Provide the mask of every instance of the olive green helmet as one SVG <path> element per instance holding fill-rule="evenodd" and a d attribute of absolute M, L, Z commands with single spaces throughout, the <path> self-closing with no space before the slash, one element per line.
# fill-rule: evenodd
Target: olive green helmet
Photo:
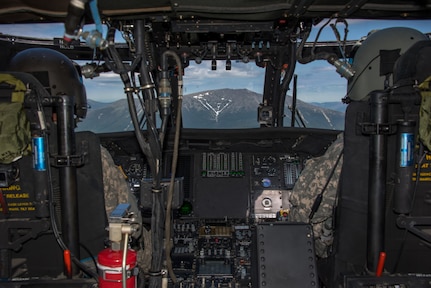
<path fill-rule="evenodd" d="M 369 92 L 376 90 L 382 90 L 386 88 L 385 85 L 386 75 L 382 73 L 382 65 L 394 65 L 390 60 L 388 64 L 382 57 L 383 52 L 392 51 L 397 55 L 401 55 L 414 44 L 419 41 L 428 39 L 426 35 L 412 28 L 394 27 L 370 32 L 369 36 L 364 40 L 357 50 L 353 58 L 352 67 L 356 74 L 348 81 L 347 97 L 352 100 L 357 101 L 363 101 L 368 99 Z"/>
<path fill-rule="evenodd" d="M 87 101 L 86 92 L 79 67 L 65 55 L 55 50 L 46 48 L 30 48 L 17 53 L 11 60 L 8 68 L 10 71 L 31 73 L 43 85 L 50 95 L 56 96 L 59 95 L 65 95 L 73 97 L 75 108 L 75 115 L 80 118 L 85 118 L 87 111 Z"/>

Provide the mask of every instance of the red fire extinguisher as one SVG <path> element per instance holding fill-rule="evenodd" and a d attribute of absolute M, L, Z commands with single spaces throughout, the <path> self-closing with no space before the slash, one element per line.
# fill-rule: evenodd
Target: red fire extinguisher
<path fill-rule="evenodd" d="M 99 283 L 99 288 L 123 288 L 123 250 L 114 251 L 110 248 L 106 248 L 98 254 Z M 126 286 L 128 288 L 135 288 L 137 283 L 136 274 L 137 253 L 131 249 L 127 249 L 126 262 L 125 260 Z"/>

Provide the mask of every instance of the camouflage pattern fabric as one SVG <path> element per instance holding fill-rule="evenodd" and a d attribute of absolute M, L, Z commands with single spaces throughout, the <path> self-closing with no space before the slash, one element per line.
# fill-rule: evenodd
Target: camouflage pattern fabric
<path fill-rule="evenodd" d="M 149 233 L 144 229 L 142 229 L 142 217 L 135 197 L 132 193 L 125 179 L 125 176 L 115 164 L 109 152 L 105 147 L 101 146 L 101 157 L 103 176 L 104 193 L 105 203 L 105 209 L 108 219 L 111 212 L 121 203 L 129 203 L 131 206 L 130 210 L 135 216 L 140 228 L 140 230 L 132 234 L 133 237 L 144 243 L 149 242 L 151 243 Z M 142 269 L 147 269 L 151 260 L 151 256 L 148 256 L 148 252 L 144 251 L 144 249 L 138 249 L 137 251 L 138 266 Z"/>
<path fill-rule="evenodd" d="M 108 219 L 111 212 L 116 208 L 118 204 L 123 203 L 128 203 L 130 204 L 135 203 L 136 207 L 136 199 L 132 199 L 133 196 L 125 179 L 125 177 L 120 170 L 115 164 L 110 154 L 106 148 L 102 146 L 101 149 L 101 159 L 102 163 L 103 179 L 105 202 L 105 208 Z M 136 211 L 132 205 L 132 211 L 137 213 L 137 208 Z"/>
<path fill-rule="evenodd" d="M 146 229 L 143 225 L 142 232 L 142 243 L 143 249 L 139 250 L 137 256 L 137 261 L 139 266 L 142 271 L 146 274 L 149 272 L 151 266 L 152 252 L 151 231 Z"/>
<path fill-rule="evenodd" d="M 312 224 L 313 228 L 315 244 L 315 252 L 318 257 L 325 258 L 328 256 L 328 249 L 332 244 L 333 240 L 332 221 L 333 209 L 336 203 L 338 185 L 342 164 L 342 155 L 337 164 L 337 161 L 343 149 L 343 135 L 341 132 L 323 156 L 318 157 L 307 160 L 304 168 L 293 189 L 289 200 L 291 205 L 289 213 L 288 221 L 297 222 L 303 222 Z M 328 181 L 329 182 L 323 194 L 323 199 L 319 207 L 310 221 L 309 217 L 312 206 L 317 196 L 321 193 Z M 332 177 L 330 177 L 336 163 L 337 165 L 333 173 Z"/>

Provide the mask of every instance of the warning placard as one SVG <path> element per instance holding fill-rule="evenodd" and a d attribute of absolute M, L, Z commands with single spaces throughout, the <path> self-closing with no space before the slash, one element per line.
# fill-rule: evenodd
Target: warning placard
<path fill-rule="evenodd" d="M 31 212 L 35 211 L 35 207 L 31 197 L 30 193 L 22 190 L 20 184 L 15 184 L 8 187 L 1 188 L 1 192 L 0 197 L 2 198 L 0 202 L 1 204 L 0 210 L 0 214 L 4 216 L 12 214 L 18 213 L 21 215 L 13 215 L 18 217 L 23 216 L 28 216 L 26 212 Z"/>
<path fill-rule="evenodd" d="M 422 182 L 431 182 L 431 155 L 429 155 L 427 154 L 423 162 L 420 167 L 419 172 L 419 181 Z M 416 163 L 415 168 L 415 173 L 414 171 L 413 176 L 412 180 L 415 181 L 417 180 L 417 176 L 418 166 Z"/>

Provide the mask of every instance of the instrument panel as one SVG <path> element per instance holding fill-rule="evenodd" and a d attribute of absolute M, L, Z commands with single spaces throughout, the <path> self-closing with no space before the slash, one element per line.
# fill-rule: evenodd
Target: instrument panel
<path fill-rule="evenodd" d="M 217 152 L 208 151 L 183 155 L 179 160 L 181 169 L 176 173 L 181 185 L 175 189 L 181 198 L 175 198 L 179 205 L 185 201 L 191 204 L 193 209 L 188 216 L 211 218 L 259 219 L 263 218 L 278 219 L 289 209 L 289 194 L 301 172 L 306 157 L 284 153 Z M 114 155 L 114 162 L 120 166 L 127 177 L 130 187 L 142 207 L 152 207 L 144 201 L 152 197 L 147 197 L 150 190 L 148 186 L 151 178 L 151 173 L 144 156 Z M 164 161 L 168 165 L 169 161 Z M 165 182 L 170 182 L 167 178 Z"/>
<path fill-rule="evenodd" d="M 293 225 L 288 220 L 290 206 L 289 197 L 307 159 L 317 156 L 324 152 L 335 137 L 335 133 L 321 138 L 313 138 L 308 142 L 307 136 L 290 134 L 282 142 L 278 139 L 265 140 L 259 135 L 242 145 L 243 139 L 238 139 L 238 145 L 232 142 L 204 139 L 194 136 L 183 141 L 179 154 L 174 191 L 172 229 L 172 239 L 173 243 L 171 252 L 172 268 L 178 283 L 169 282 L 169 287 L 221 287 L 232 288 L 263 287 L 267 284 L 276 287 L 284 287 L 285 277 L 292 277 L 293 282 L 297 281 L 297 287 L 308 287 L 317 283 L 316 277 L 314 253 L 307 252 L 313 247 L 310 227 Z M 143 217 L 151 215 L 149 201 L 151 201 L 151 173 L 145 157 L 139 153 L 138 146 L 124 140 L 107 138 L 100 141 L 110 151 L 115 163 L 122 168 L 143 212 Z M 169 182 L 172 154 L 171 150 L 164 155 L 162 163 L 164 193 L 166 193 Z M 282 269 L 296 271 L 295 275 L 278 278 Z M 280 255 L 280 249 L 298 255 L 292 258 Z M 304 237 L 298 247 L 296 237 Z M 234 136 L 222 135 L 225 140 Z M 273 147 L 267 147 L 272 141 Z"/>

